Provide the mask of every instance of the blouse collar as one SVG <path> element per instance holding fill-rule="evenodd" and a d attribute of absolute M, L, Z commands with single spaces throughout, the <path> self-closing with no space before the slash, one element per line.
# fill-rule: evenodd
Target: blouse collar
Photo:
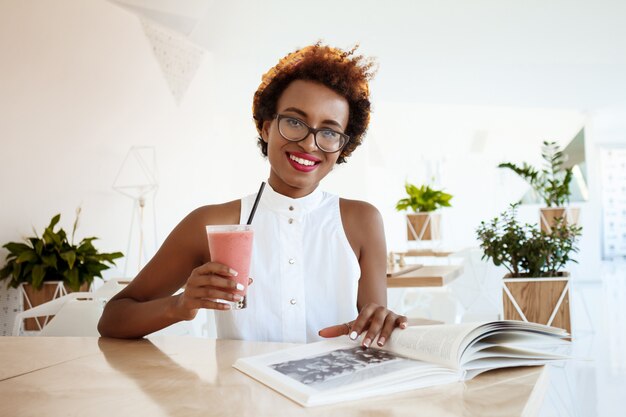
<path fill-rule="evenodd" d="M 312 193 L 300 198 L 292 198 L 281 194 L 275 191 L 268 182 L 262 195 L 261 202 L 273 210 L 286 213 L 297 216 L 310 212 L 317 208 L 322 202 L 325 194 L 317 187 Z"/>

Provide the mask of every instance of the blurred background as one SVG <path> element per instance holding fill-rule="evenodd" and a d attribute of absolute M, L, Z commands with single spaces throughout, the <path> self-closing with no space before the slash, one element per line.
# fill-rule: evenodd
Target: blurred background
<path fill-rule="evenodd" d="M 436 1 L 341 1 L 296 2 L 290 1 L 151 1 L 59 0 L 51 2 L 1 0 L 0 5 L 0 138 L 4 157 L 0 169 L 2 197 L 0 241 L 15 240 L 45 226 L 55 213 L 62 213 L 61 224 L 70 229 L 76 207 L 83 207 L 77 236 L 98 235 L 101 250 L 127 250 L 133 202 L 112 188 L 131 146 L 152 147 L 159 190 L 148 195 L 144 218 L 148 257 L 183 216 L 196 207 L 238 198 L 254 192 L 268 175 L 268 164 L 258 152 L 250 102 L 264 72 L 290 51 L 318 40 L 347 49 L 359 42 L 359 52 L 376 58 L 380 68 L 371 86 L 373 111 L 368 137 L 352 158 L 324 181 L 322 188 L 342 196 L 366 200 L 377 206 L 384 216 L 389 250 L 402 250 L 406 245 L 404 214 L 394 211 L 395 202 L 403 196 L 404 181 L 434 183 L 454 195 L 452 208 L 444 210 L 443 240 L 453 246 L 475 245 L 475 227 L 524 195 L 528 186 L 514 174 L 495 168 L 502 161 L 541 163 L 540 146 L 543 140 L 554 140 L 564 147 L 584 128 L 585 171 L 588 178 L 588 200 L 572 203 L 582 207 L 583 237 L 577 275 L 595 280 L 602 257 L 603 222 L 601 153 L 606 149 L 622 149 L 626 144 L 626 7 L 621 1 Z M 520 213 L 534 223 L 538 206 L 523 206 Z M 123 275 L 123 260 L 107 275 Z M 137 262 L 130 260 L 126 275 L 136 272 Z"/>

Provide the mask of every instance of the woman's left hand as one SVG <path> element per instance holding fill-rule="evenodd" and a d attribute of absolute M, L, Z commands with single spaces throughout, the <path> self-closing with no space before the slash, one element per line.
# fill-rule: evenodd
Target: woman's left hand
<path fill-rule="evenodd" d="M 376 337 L 378 337 L 377 344 L 381 348 L 388 339 L 392 332 L 397 327 L 404 329 L 407 327 L 407 317 L 396 314 L 385 307 L 377 304 L 370 303 L 365 306 L 354 321 L 325 328 L 319 331 L 319 335 L 326 338 L 330 338 L 348 334 L 352 340 L 356 340 L 363 332 L 367 332 L 362 342 L 362 346 L 369 347 Z"/>

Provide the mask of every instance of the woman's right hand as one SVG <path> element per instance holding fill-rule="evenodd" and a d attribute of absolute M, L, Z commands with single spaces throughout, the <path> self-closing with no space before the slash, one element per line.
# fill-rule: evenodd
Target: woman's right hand
<path fill-rule="evenodd" d="M 183 320 L 192 320 L 196 316 L 198 309 L 202 308 L 218 310 L 230 310 L 230 305 L 215 301 L 218 299 L 235 302 L 241 301 L 243 297 L 235 292 L 244 290 L 243 286 L 235 281 L 231 277 L 237 276 L 237 272 L 225 265 L 213 262 L 208 262 L 194 269 L 184 285 L 184 291 L 176 296 L 175 309 L 177 317 Z"/>

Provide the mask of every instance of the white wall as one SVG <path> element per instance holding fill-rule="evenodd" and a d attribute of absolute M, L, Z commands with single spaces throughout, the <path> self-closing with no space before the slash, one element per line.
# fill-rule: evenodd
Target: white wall
<path fill-rule="evenodd" d="M 603 141 L 625 142 L 626 74 L 626 6 L 620 1 L 475 1 L 321 1 L 296 4 L 292 0 L 213 2 L 193 37 L 209 51 L 180 106 L 172 97 L 136 17 L 104 0 L 58 0 L 54 2 L 3 0 L 0 4 L 0 147 L 3 157 L 0 166 L 0 242 L 12 241 L 31 233 L 32 226 L 40 230 L 57 211 L 63 214 L 63 225 L 70 229 L 75 207 L 83 206 L 79 236 L 96 235 L 100 250 L 125 250 L 132 202 L 112 190 L 111 184 L 130 145 L 156 145 L 160 184 L 156 201 L 159 240 L 192 208 L 253 193 L 267 174 L 267 164 L 256 149 L 256 135 L 250 114 L 251 98 L 263 73 L 288 51 L 321 38 L 345 48 L 360 40 L 362 53 L 378 57 L 380 70 L 372 86 L 374 112 L 367 144 L 325 181 L 323 188 L 350 198 L 366 199 L 378 206 L 385 218 L 390 249 L 404 245 L 402 218 L 392 207 L 401 196 L 403 180 L 422 181 L 439 169 L 441 185 L 455 195 L 454 208 L 445 212 L 445 239 L 454 244 L 471 244 L 476 223 L 497 214 L 524 191 L 522 182 L 494 168 L 502 160 L 539 162 L 539 145 L 544 138 L 567 142 L 583 124 L 588 126 L 588 152 L 593 201 L 583 206 L 584 237 L 580 276 L 592 275 L 599 260 L 599 207 L 594 152 Z M 524 214 L 532 221 L 533 206 Z M 110 270 L 108 276 L 120 275 L 120 270 Z"/>

